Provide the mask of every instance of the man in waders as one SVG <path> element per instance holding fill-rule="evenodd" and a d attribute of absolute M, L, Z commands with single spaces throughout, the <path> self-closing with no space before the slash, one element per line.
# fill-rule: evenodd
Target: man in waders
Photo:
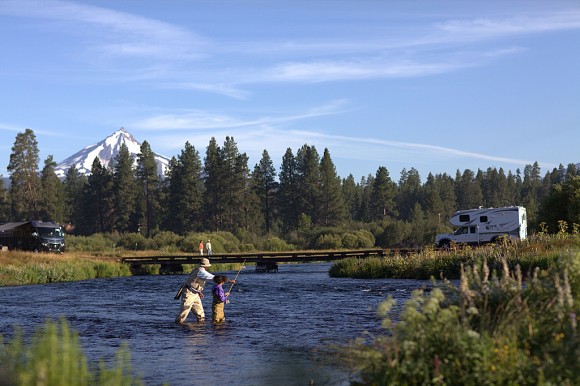
<path fill-rule="evenodd" d="M 202 258 L 199 267 L 193 270 L 189 276 L 184 286 L 183 292 L 181 294 L 181 304 L 180 311 L 175 320 L 175 323 L 183 324 L 192 309 L 199 323 L 205 321 L 205 315 L 201 299 L 204 296 L 202 292 L 204 288 L 206 280 L 213 280 L 214 275 L 206 271 L 211 265 L 207 258 Z"/>
<path fill-rule="evenodd" d="M 192 309 L 199 323 L 205 321 L 205 315 L 201 299 L 204 297 L 203 292 L 206 280 L 213 280 L 214 275 L 206 271 L 206 268 L 212 267 L 208 258 L 202 258 L 199 267 L 193 270 L 189 276 L 180 295 L 178 294 L 181 298 L 181 304 L 180 311 L 175 320 L 175 323 L 183 324 Z M 235 283 L 235 280 L 228 280 L 229 283 Z"/>

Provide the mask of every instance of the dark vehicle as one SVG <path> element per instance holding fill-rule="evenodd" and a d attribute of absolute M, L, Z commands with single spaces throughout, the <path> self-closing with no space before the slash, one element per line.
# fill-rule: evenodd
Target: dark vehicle
<path fill-rule="evenodd" d="M 39 252 L 39 251 L 59 253 L 63 253 L 65 249 L 64 233 L 61 227 L 57 224 L 53 222 L 31 221 L 26 222 L 13 222 L 0 225 L 0 247 L 6 247 L 11 250 L 15 249 Z"/>

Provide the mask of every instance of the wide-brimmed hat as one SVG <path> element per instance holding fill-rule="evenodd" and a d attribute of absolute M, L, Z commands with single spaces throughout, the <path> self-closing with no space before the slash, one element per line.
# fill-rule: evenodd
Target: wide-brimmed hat
<path fill-rule="evenodd" d="M 202 258 L 200 264 L 200 266 L 205 268 L 210 267 L 211 267 L 211 265 L 209 259 L 205 258 Z"/>

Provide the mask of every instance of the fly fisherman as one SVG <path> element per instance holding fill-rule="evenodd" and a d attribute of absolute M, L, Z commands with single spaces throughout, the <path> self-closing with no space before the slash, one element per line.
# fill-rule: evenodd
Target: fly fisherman
<path fill-rule="evenodd" d="M 181 294 L 181 304 L 180 311 L 175 320 L 176 323 L 183 324 L 192 309 L 199 323 L 205 321 L 205 314 L 201 300 L 204 296 L 202 292 L 205 286 L 206 280 L 213 280 L 214 275 L 206 271 L 206 269 L 212 266 L 207 258 L 202 258 L 199 267 L 192 271 L 184 285 L 183 291 Z M 235 280 L 230 280 L 229 282 L 235 283 Z"/>

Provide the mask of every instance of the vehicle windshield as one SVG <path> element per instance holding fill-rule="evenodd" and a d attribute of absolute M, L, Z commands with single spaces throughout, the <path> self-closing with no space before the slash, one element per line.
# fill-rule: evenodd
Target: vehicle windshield
<path fill-rule="evenodd" d="M 63 233 L 60 227 L 53 228 L 51 227 L 40 227 L 38 228 L 37 228 L 39 235 L 43 237 L 62 237 Z"/>

